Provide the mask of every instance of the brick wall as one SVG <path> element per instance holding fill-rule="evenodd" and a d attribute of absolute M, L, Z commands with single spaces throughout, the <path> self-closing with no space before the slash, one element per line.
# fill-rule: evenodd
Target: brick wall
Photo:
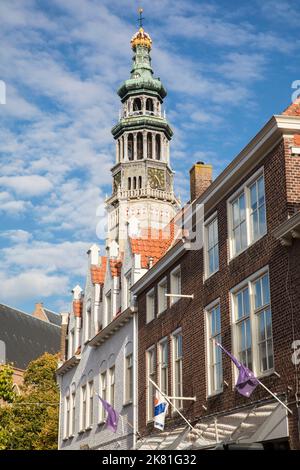
<path fill-rule="evenodd" d="M 182 294 L 194 294 L 194 299 L 181 299 L 164 313 L 147 325 L 145 321 L 146 315 L 146 291 L 140 295 L 138 301 L 139 323 L 139 384 L 138 388 L 139 418 L 139 430 L 142 435 L 153 431 L 153 424 L 146 425 L 146 392 L 145 350 L 163 337 L 168 336 L 178 327 L 182 327 L 183 339 L 183 396 L 197 396 L 197 402 L 184 402 L 184 414 L 192 420 L 221 411 L 229 410 L 268 397 L 263 388 L 259 386 L 248 400 L 233 390 L 231 361 L 223 356 L 223 376 L 229 387 L 224 386 L 224 392 L 213 398 L 206 398 L 205 336 L 204 323 L 204 307 L 219 297 L 220 299 L 223 346 L 231 351 L 230 301 L 229 290 L 264 266 L 269 266 L 275 362 L 275 369 L 280 375 L 280 379 L 274 374 L 264 379 L 266 385 L 274 391 L 287 394 L 289 403 L 293 403 L 296 389 L 295 376 L 295 368 L 291 361 L 291 346 L 293 338 L 292 315 L 294 315 L 294 337 L 300 340 L 300 318 L 298 314 L 300 307 L 300 241 L 295 241 L 291 248 L 284 248 L 272 235 L 272 230 L 286 219 L 291 206 L 296 205 L 300 202 L 300 184 L 294 178 L 294 172 L 299 170 L 298 163 L 291 159 L 286 142 L 281 141 L 250 173 L 246 174 L 242 182 L 232 189 L 233 194 L 254 172 L 264 165 L 267 220 L 268 233 L 244 252 L 228 263 L 227 202 L 230 193 L 210 212 L 218 211 L 219 248 L 220 270 L 203 283 L 203 259 L 202 250 L 186 252 L 181 259 L 182 285 Z M 297 426 L 297 409 L 291 404 L 295 414 L 289 419 L 292 448 L 300 448 Z M 167 426 L 175 425 L 174 418 L 168 417 Z M 167 275 L 178 263 L 178 262 L 168 270 Z M 207 406 L 206 412 L 201 405 Z M 166 276 L 166 271 L 161 276 Z"/>

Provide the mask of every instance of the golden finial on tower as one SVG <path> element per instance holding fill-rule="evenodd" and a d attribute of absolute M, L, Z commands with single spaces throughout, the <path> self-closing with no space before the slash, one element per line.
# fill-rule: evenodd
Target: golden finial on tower
<path fill-rule="evenodd" d="M 144 46 L 151 50 L 152 42 L 152 40 L 149 34 L 144 31 L 143 26 L 143 20 L 146 19 L 142 16 L 143 14 L 143 8 L 140 7 L 138 10 L 139 16 L 138 20 L 139 26 L 139 31 L 132 37 L 131 42 L 132 49 L 135 50 L 138 45 Z"/>

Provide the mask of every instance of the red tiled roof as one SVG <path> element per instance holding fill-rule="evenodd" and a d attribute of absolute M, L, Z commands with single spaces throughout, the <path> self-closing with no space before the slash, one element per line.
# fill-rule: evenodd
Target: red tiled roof
<path fill-rule="evenodd" d="M 112 259 L 110 259 L 110 265 L 111 273 L 113 277 L 117 277 L 120 276 L 121 271 L 122 263 L 120 260 Z"/>
<path fill-rule="evenodd" d="M 95 284 L 104 284 L 106 270 L 107 258 L 104 256 L 102 256 L 101 259 L 101 264 L 100 266 L 92 265 L 91 268 L 91 273 L 92 283 Z"/>
<path fill-rule="evenodd" d="M 82 315 L 82 300 L 74 300 L 73 303 L 73 308 L 74 316 L 80 318 Z"/>
<path fill-rule="evenodd" d="M 131 247 L 133 254 L 141 254 L 141 266 L 146 269 L 149 268 L 149 261 L 151 257 L 153 265 L 164 255 L 171 245 L 174 239 L 174 223 L 172 222 L 164 229 L 148 229 L 144 230 L 139 238 L 131 238 Z"/>
<path fill-rule="evenodd" d="M 300 118 L 300 97 L 293 102 L 293 103 L 287 107 L 285 111 L 282 113 L 283 115 L 294 116 L 299 116 Z"/>

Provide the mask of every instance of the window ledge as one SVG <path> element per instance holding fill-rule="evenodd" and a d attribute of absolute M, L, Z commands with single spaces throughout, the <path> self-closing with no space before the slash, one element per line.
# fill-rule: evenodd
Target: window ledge
<path fill-rule="evenodd" d="M 262 379 L 266 378 L 273 375 L 277 377 L 277 375 L 273 373 L 276 371 L 273 369 L 268 371 L 267 371 L 256 376 L 259 380 Z"/>
<path fill-rule="evenodd" d="M 134 401 L 130 400 L 123 403 L 123 405 L 124 407 L 129 406 L 133 404 L 133 402 Z"/>
<path fill-rule="evenodd" d="M 157 317 L 158 317 L 162 315 L 166 312 L 168 308 L 167 308 L 162 311 L 157 313 Z"/>
<path fill-rule="evenodd" d="M 228 261 L 228 265 L 229 264 L 239 256 L 254 245 L 264 237 L 264 236 L 268 234 L 267 229 L 261 236 L 253 241 L 242 250 L 239 252 L 231 256 L 230 257 Z"/>
<path fill-rule="evenodd" d="M 90 431 L 92 428 L 91 424 L 90 426 L 86 427 L 85 430 L 86 431 Z"/>
<path fill-rule="evenodd" d="M 212 277 L 221 270 L 219 269 L 218 269 L 213 272 L 209 274 L 205 274 L 204 278 L 204 282 L 211 278 Z"/>
<path fill-rule="evenodd" d="M 222 390 L 218 391 L 212 393 L 207 396 L 207 399 L 211 399 L 219 396 L 224 392 L 223 388 Z"/>
<path fill-rule="evenodd" d="M 107 423 L 105 422 L 107 421 L 103 420 L 98 422 L 98 426 L 103 426 L 103 425 Z"/>
<path fill-rule="evenodd" d="M 82 429 L 78 431 L 78 434 L 83 434 L 85 431 L 85 429 Z"/>

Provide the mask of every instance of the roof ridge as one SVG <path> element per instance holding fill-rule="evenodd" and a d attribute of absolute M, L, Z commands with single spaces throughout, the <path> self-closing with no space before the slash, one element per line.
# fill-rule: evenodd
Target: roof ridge
<path fill-rule="evenodd" d="M 54 324 L 49 321 L 50 322 L 45 322 L 45 320 L 42 320 L 36 317 L 35 317 L 31 314 L 24 311 L 8 305 L 3 303 L 0 303 L 0 308 L 1 306 L 1 305 L 10 309 L 20 314 L 26 315 L 27 316 L 33 319 L 33 320 L 37 320 L 45 324 L 46 324 L 60 328 L 62 328 L 59 326 Z"/>

